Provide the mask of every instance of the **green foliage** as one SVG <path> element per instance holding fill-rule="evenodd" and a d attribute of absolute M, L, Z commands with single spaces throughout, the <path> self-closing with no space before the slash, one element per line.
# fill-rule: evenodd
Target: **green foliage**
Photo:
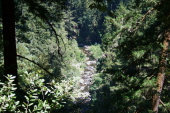
<path fill-rule="evenodd" d="M 30 2 L 26 1 L 26 3 L 22 2 L 17 3 L 16 33 L 17 49 L 17 54 L 26 58 L 18 57 L 18 66 L 19 78 L 19 85 L 23 91 L 24 95 L 18 94 L 21 95 L 22 99 L 18 100 L 15 98 L 18 90 L 10 90 L 10 88 L 13 88 L 13 85 L 9 85 L 8 94 L 5 94 L 6 87 L 3 83 L 2 92 L 2 102 L 1 111 L 3 112 L 7 111 L 16 112 L 54 112 L 59 111 L 62 109 L 71 108 L 73 104 L 80 98 L 80 94 L 84 98 L 88 95 L 82 95 L 79 89 L 79 80 L 82 73 L 84 69 L 83 65 L 86 58 L 85 54 L 79 49 L 76 39 L 69 37 L 69 34 L 74 31 L 78 33 L 76 30 L 77 23 L 72 20 L 75 19 L 66 14 L 70 14 L 73 12 L 61 11 L 62 5 L 58 4 L 51 4 L 54 7 L 48 7 L 49 3 L 48 5 L 44 0 L 42 3 L 31 1 Z M 40 67 L 41 66 L 53 75 L 53 76 L 50 75 Z M 46 11 L 51 14 L 48 16 L 44 15 Z M 37 9 L 29 5 L 34 3 Z M 8 99 L 9 94 L 15 94 Z M 40 11 L 45 11 L 42 15 Z M 10 77 L 11 81 L 14 79 Z M 55 7 L 58 5 L 57 10 Z M 12 84 L 10 81 L 8 84 Z M 60 18 L 63 16 L 65 18 Z M 34 64 L 38 64 L 39 66 Z"/>
<path fill-rule="evenodd" d="M 101 43 L 101 35 L 103 32 L 103 25 L 102 25 L 104 17 L 104 14 L 103 14 L 99 11 L 96 9 L 90 9 L 89 7 L 92 2 L 93 4 L 93 0 L 84 0 L 86 1 L 78 0 L 70 0 L 68 3 L 70 11 L 72 12 L 70 16 L 72 16 L 69 18 L 75 18 L 73 19 L 77 24 L 78 25 L 74 25 L 75 31 L 68 34 L 72 37 L 76 37 L 78 42 L 78 43 L 83 44 L 90 44 Z M 70 32 L 70 30 L 74 31 L 72 29 L 68 29 Z"/>
<path fill-rule="evenodd" d="M 22 6 L 23 4 L 27 6 L 29 11 L 30 12 L 37 17 L 38 17 L 45 21 L 50 21 L 48 20 L 53 21 L 51 20 L 59 21 L 61 19 L 62 15 L 62 12 L 65 8 L 66 10 L 66 2 L 68 1 L 62 0 L 57 1 L 49 0 L 51 1 L 47 0 L 42 0 L 38 1 L 30 0 L 29 1 L 25 0 L 20 0 L 16 2 L 17 6 L 17 8 L 21 8 L 21 10 L 22 10 Z M 20 13 L 21 15 L 18 16 L 22 16 L 22 15 L 22 11 Z"/>
<path fill-rule="evenodd" d="M 39 17 L 35 17 L 35 16 L 27 12 L 28 8 L 25 6 L 23 9 L 24 15 L 22 16 L 30 19 L 26 20 L 25 21 L 25 22 L 27 30 L 23 32 L 23 28 L 21 28 L 17 29 L 17 33 L 18 45 L 17 43 L 18 54 L 27 58 L 35 62 L 43 67 L 54 75 L 56 75 L 57 76 L 52 78 L 55 78 L 60 77 L 79 76 L 83 69 L 82 65 L 84 60 L 85 60 L 85 56 L 83 52 L 79 50 L 77 42 L 75 39 L 71 39 L 67 37 L 69 33 L 66 31 L 66 27 L 73 28 L 76 23 L 70 19 L 69 20 L 71 21 L 68 21 L 68 17 L 69 18 L 67 14 L 63 13 L 65 18 L 61 19 L 63 20 L 59 22 L 53 22 L 53 27 L 56 32 L 57 30 L 57 38 L 53 31 L 48 24 L 43 22 Z M 27 71 L 31 72 L 35 74 L 37 73 L 42 74 L 46 79 L 47 80 L 51 79 L 47 74 L 47 73 L 43 71 L 39 72 L 40 68 L 34 64 L 21 58 L 18 58 L 18 63 L 20 75 L 26 71 Z M 19 21 L 16 26 L 23 26 Z M 79 70 L 75 68 L 79 68 L 81 70 Z M 22 38 L 25 37 L 24 39 Z"/>
<path fill-rule="evenodd" d="M 13 83 L 15 77 L 10 75 L 9 74 L 6 78 L 8 79 L 8 82 L 4 83 L 0 81 L 0 88 L 1 86 L 0 95 L 0 112 L 12 112 L 16 110 L 17 106 L 19 106 L 19 101 L 15 101 L 16 97 L 15 94 L 15 90 L 17 89 Z"/>
<path fill-rule="evenodd" d="M 99 44 L 95 44 L 97 45 L 91 45 L 89 48 L 90 51 L 92 55 L 91 55 L 94 59 L 98 59 L 102 57 L 102 51 Z"/>
<path fill-rule="evenodd" d="M 106 110 L 104 105 L 97 105 L 100 101 L 104 101 L 100 98 L 105 98 L 109 97 L 110 99 L 107 104 L 109 110 L 108 112 L 144 112 L 149 112 L 152 105 L 152 97 L 155 92 L 156 85 L 156 77 L 158 72 L 158 68 L 159 60 L 161 56 L 160 52 L 162 48 L 161 46 L 162 40 L 161 34 L 164 32 L 164 23 L 158 20 L 157 15 L 160 12 L 151 12 L 147 15 L 145 15 L 151 8 L 155 6 L 156 2 L 154 1 L 144 1 L 140 3 L 139 7 L 136 7 L 133 0 L 132 1 L 120 3 L 117 10 L 115 12 L 116 18 L 108 16 L 105 19 L 105 26 L 107 26 L 105 33 L 102 40 L 103 42 L 102 47 L 103 53 L 105 56 L 99 59 L 98 71 L 104 77 L 101 77 L 103 82 L 98 86 L 96 82 L 92 85 L 98 87 L 96 91 L 98 93 L 91 93 L 94 98 L 93 106 L 98 106 L 99 106 L 101 112 Z M 164 90 L 164 94 L 161 98 L 165 101 L 166 108 L 160 105 L 160 112 L 166 112 L 169 104 L 165 99 L 169 98 L 165 92 L 169 92 L 167 88 L 168 84 L 165 83 Z M 94 107 L 93 110 L 95 112 L 100 112 Z M 105 92 L 105 88 L 110 89 Z M 104 89 L 100 86 L 105 86 Z M 94 80 L 98 82 L 98 79 Z M 100 96 L 94 96 L 98 94 Z M 103 95 L 106 93 L 107 95 Z"/>
<path fill-rule="evenodd" d="M 94 81 L 92 87 L 91 85 L 90 90 L 94 90 L 101 87 L 102 85 L 103 80 L 100 76 L 100 74 L 97 74 L 93 75 L 93 77 Z"/>
<path fill-rule="evenodd" d="M 74 83 L 78 81 L 79 80 L 75 78 L 71 78 L 66 81 L 67 80 L 63 80 L 59 83 L 55 81 L 54 80 L 49 83 L 44 83 L 44 79 L 41 78 L 38 74 L 33 76 L 31 75 L 27 72 L 25 72 L 25 74 L 21 76 L 25 81 L 26 82 L 22 84 L 22 91 L 23 89 L 26 93 L 24 96 L 25 100 L 24 102 L 20 102 L 20 100 L 16 100 L 15 95 L 16 89 L 17 89 L 13 83 L 15 77 L 10 75 L 7 76 L 8 82 L 5 83 L 1 82 L 0 83 L 2 87 L 1 86 L 0 95 L 1 95 L 0 102 L 1 107 L 0 111 L 3 112 L 19 112 L 30 113 L 34 112 L 39 113 L 45 112 L 43 113 L 49 112 L 53 112 L 58 110 L 64 107 L 65 103 L 69 101 L 72 101 L 72 104 L 78 96 L 79 90 L 75 90 L 76 84 Z"/>
<path fill-rule="evenodd" d="M 91 103 L 91 108 L 90 112 L 95 113 L 100 113 L 107 112 L 107 113 L 111 112 L 111 104 L 110 106 L 113 97 L 110 94 L 110 87 L 109 89 L 110 82 L 109 84 L 110 80 L 109 82 L 108 77 L 104 76 L 102 75 L 104 74 L 98 73 L 96 74 L 94 74 L 93 77 L 94 81 L 91 87 L 90 88 L 90 92 L 92 100 Z"/>
<path fill-rule="evenodd" d="M 0 112 L 21 112 L 30 113 L 35 112 L 39 113 L 46 112 L 63 112 L 65 108 L 66 111 L 72 109 L 84 99 L 88 96 L 79 90 L 79 84 L 80 76 L 84 71 L 86 56 L 78 47 L 78 43 L 89 44 L 100 43 L 102 37 L 102 47 L 99 44 L 93 45 L 88 48 L 91 53 L 91 56 L 98 61 L 97 70 L 98 73 L 93 76 L 94 81 L 90 88 L 90 93 L 92 98 L 90 112 L 95 113 L 122 113 L 126 112 L 130 113 L 135 112 L 151 112 L 150 110 L 152 102 L 151 100 L 155 90 L 156 77 L 159 62 L 162 38 L 165 29 L 169 28 L 169 17 L 167 19 L 169 3 L 167 0 L 162 0 L 160 5 L 157 6 L 158 0 L 150 0 L 146 1 L 142 0 L 138 2 L 135 0 L 126 1 L 128 0 L 94 0 L 84 0 L 86 1 L 76 0 L 65 1 L 63 0 L 56 1 L 42 0 L 38 1 L 30 0 L 18 0 L 16 3 L 16 30 L 17 54 L 18 54 L 30 60 L 29 61 L 18 56 L 18 71 L 20 76 L 19 79 L 19 85 L 25 94 L 22 95 L 24 99 L 20 100 L 16 98 L 18 91 L 13 83 L 14 77 L 10 75 L 7 76 L 8 82 L 0 82 L 1 89 L 0 92 Z M 169 65 L 168 63 L 166 72 L 167 76 L 164 85 L 161 99 L 166 107 L 169 108 L 170 104 L 169 99 Z M 0 67 L 3 67 L 3 55 L 1 51 L 0 54 Z M 160 106 L 160 112 L 165 112 L 168 110 L 163 107 L 165 106 Z M 2 36 L 0 36 L 0 50 L 3 51 L 2 44 Z M 52 76 L 41 68 L 39 67 L 41 66 L 53 75 Z M 153 7 L 155 8 L 153 12 L 151 10 L 146 16 L 147 12 Z M 2 23 L 0 23 L 0 30 L 2 33 Z M 80 112 L 80 108 L 76 108 L 76 110 Z M 103 12 L 98 11 L 96 8 L 97 8 Z M 166 5 L 162 5 L 164 1 Z M 3 72 L 3 68 L 0 71 Z M 38 67 L 35 63 L 39 65 Z"/>

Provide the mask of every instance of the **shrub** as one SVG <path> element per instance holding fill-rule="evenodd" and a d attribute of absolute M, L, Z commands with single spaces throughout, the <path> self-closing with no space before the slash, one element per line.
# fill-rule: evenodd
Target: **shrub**
<path fill-rule="evenodd" d="M 102 55 L 102 49 L 101 49 L 99 44 L 96 44 L 89 47 L 90 52 L 91 50 L 92 56 L 94 59 L 99 59 Z"/>
<path fill-rule="evenodd" d="M 79 79 L 75 78 L 70 78 L 67 80 L 62 80 L 59 82 L 55 82 L 57 81 L 53 80 L 49 83 L 44 83 L 45 80 L 43 79 L 37 74 L 36 75 L 31 77 L 26 77 L 30 75 L 29 74 L 28 72 L 25 72 L 25 75 L 20 76 L 23 77 L 25 79 L 25 83 L 26 84 L 22 83 L 23 86 L 21 87 L 22 89 L 25 93 L 26 94 L 22 96 L 26 99 L 24 100 L 18 100 L 16 99 L 16 95 L 15 93 L 17 89 L 13 83 L 15 77 L 11 75 L 6 76 L 6 77 L 8 80 L 6 83 L 0 82 L 1 87 L 0 94 L 0 112 L 16 112 L 31 113 L 35 112 L 38 113 L 42 113 L 53 112 L 63 108 L 66 103 L 66 102 L 70 101 L 69 104 L 73 104 L 77 97 L 78 99 L 78 95 L 80 92 L 77 86 L 77 89 L 75 89 L 76 85 L 75 83 L 78 83 Z M 71 106 L 73 105 L 68 105 Z"/>

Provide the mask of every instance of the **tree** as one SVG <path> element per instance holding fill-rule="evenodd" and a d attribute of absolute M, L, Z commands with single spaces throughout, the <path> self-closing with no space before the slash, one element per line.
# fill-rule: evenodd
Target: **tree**
<path fill-rule="evenodd" d="M 15 82 L 14 82 L 17 86 L 18 82 L 17 65 L 16 51 L 16 47 L 15 30 L 15 7 L 14 9 L 15 5 L 14 0 L 2 0 L 2 13 L 3 29 L 3 39 L 4 55 L 4 63 L 5 75 L 10 74 L 14 75 L 15 76 L 16 76 Z M 3 79 L 5 79 L 4 77 Z"/>
<path fill-rule="evenodd" d="M 162 45 L 163 45 L 162 51 L 159 62 L 159 67 L 157 77 L 157 87 L 156 92 L 153 96 L 153 112 L 158 113 L 158 109 L 159 105 L 162 101 L 161 100 L 161 95 L 163 87 L 165 77 L 166 63 L 168 61 L 166 61 L 168 53 L 169 44 L 170 38 L 170 26 L 169 28 L 170 22 L 170 14 L 169 12 L 170 10 L 167 10 L 169 5 L 170 5 L 170 1 L 166 0 L 161 0 L 158 4 L 156 8 L 157 12 L 158 10 L 157 16 L 160 21 L 164 24 L 164 30 L 163 34 L 162 38 L 163 36 L 163 41 Z"/>
<path fill-rule="evenodd" d="M 69 35 L 73 35 L 72 36 L 77 38 L 78 43 L 83 44 L 90 44 L 101 43 L 101 36 L 103 32 L 103 22 L 105 13 L 103 13 L 99 11 L 96 9 L 91 9 L 89 8 L 90 4 L 94 1 L 90 0 L 84 0 L 86 1 L 78 0 L 70 0 L 67 5 L 68 7 L 69 5 L 69 9 L 68 12 L 70 9 L 72 19 L 78 24 L 74 26 L 75 30 L 69 33 Z M 70 31 L 72 29 L 66 29 Z"/>
<path fill-rule="evenodd" d="M 162 103 L 161 99 L 161 95 L 163 87 L 165 76 L 166 63 L 167 53 L 169 45 L 170 37 L 170 31 L 168 30 L 164 32 L 163 41 L 163 47 L 159 62 L 159 65 L 157 77 L 157 83 L 156 81 L 157 86 L 155 94 L 153 96 L 153 112 L 158 113 L 158 108 L 161 101 Z"/>
<path fill-rule="evenodd" d="M 163 87 L 164 79 L 164 74 L 166 65 L 167 53 L 169 37 L 169 11 L 164 10 L 169 6 L 169 1 L 164 0 L 162 1 L 142 1 L 135 5 L 134 4 L 135 1 L 132 1 L 128 3 L 124 2 L 121 4 L 114 14 L 117 17 L 106 17 L 106 24 L 107 28 L 103 40 L 103 46 L 105 53 L 105 55 L 103 67 L 104 75 L 112 75 L 112 79 L 110 81 L 111 87 L 109 88 L 113 89 L 112 96 L 117 97 L 112 104 L 114 108 L 114 112 L 122 112 L 126 111 L 133 112 L 131 111 L 142 112 L 140 111 L 147 112 L 151 110 L 158 113 L 159 102 L 163 104 L 164 108 L 165 109 L 161 108 L 160 111 L 164 112 L 167 110 L 169 103 L 167 100 L 166 95 L 159 95 L 162 93 L 167 94 L 162 92 L 162 87 L 164 92 L 169 92 L 167 88 L 168 84 L 164 84 L 164 89 Z M 162 103 L 167 103 L 166 105 Z"/>
<path fill-rule="evenodd" d="M 15 16 L 16 12 L 15 8 L 15 4 L 14 0 L 10 1 L 11 0 L 2 0 L 2 11 L 3 29 L 3 36 L 4 54 L 4 66 L 5 74 L 11 74 L 15 76 L 16 76 L 16 78 L 14 83 L 17 85 L 18 83 L 17 64 L 16 48 L 15 29 Z M 65 2 L 61 0 L 59 1 L 50 1 L 46 0 L 38 1 L 30 0 L 32 1 L 23 0 L 18 2 L 25 2 L 29 7 L 30 12 L 39 17 L 46 22 L 52 27 L 49 21 L 50 20 L 57 20 L 55 16 L 55 19 L 53 13 L 55 13 L 58 14 L 58 17 L 62 17 L 60 13 L 63 9 L 65 5 Z M 45 5 L 42 3 L 49 3 L 51 6 L 53 2 L 54 4 L 53 5 L 58 6 L 57 9 L 50 13 L 51 10 L 47 7 L 47 4 Z M 60 11 L 57 13 L 56 12 L 56 11 Z M 1 77 L 4 79 L 6 78 Z M 56 37 L 57 39 L 57 36 Z"/>

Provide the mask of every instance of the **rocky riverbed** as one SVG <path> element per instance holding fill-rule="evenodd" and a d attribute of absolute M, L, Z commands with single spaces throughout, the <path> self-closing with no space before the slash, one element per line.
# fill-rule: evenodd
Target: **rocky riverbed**
<path fill-rule="evenodd" d="M 93 74 L 95 74 L 96 68 L 96 62 L 97 64 L 96 60 L 91 58 L 91 53 L 89 49 L 89 46 L 84 46 L 84 48 L 82 49 L 84 53 L 85 53 L 87 57 L 86 62 L 86 66 L 84 70 L 84 72 L 81 76 L 81 78 L 79 82 L 80 84 L 80 88 L 82 95 L 87 95 L 83 100 L 81 104 L 82 104 L 81 107 L 81 113 L 85 113 L 90 109 L 89 106 L 91 100 L 91 96 L 89 92 L 89 88 L 93 81 Z"/>
<path fill-rule="evenodd" d="M 89 89 L 90 87 L 93 83 L 93 76 L 96 72 L 96 67 L 97 61 L 91 57 L 91 53 L 92 54 L 90 50 L 89 51 L 90 46 L 85 46 L 80 48 L 86 55 L 86 59 L 84 63 L 85 65 L 84 70 L 82 70 L 81 75 L 79 78 L 78 76 L 75 84 L 78 86 L 74 89 L 74 91 L 75 89 L 74 94 L 72 99 L 74 100 L 74 105 L 71 107 L 74 107 L 74 109 L 67 107 L 60 113 L 66 112 L 69 113 L 89 113 L 91 101 L 91 96 L 89 92 Z M 79 67 L 83 64 L 79 63 L 81 64 L 75 64 L 72 66 Z M 77 69 L 79 69 L 78 67 Z"/>

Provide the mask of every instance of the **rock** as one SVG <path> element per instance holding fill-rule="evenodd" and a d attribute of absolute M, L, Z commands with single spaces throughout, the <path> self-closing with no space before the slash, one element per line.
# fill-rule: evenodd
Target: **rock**
<path fill-rule="evenodd" d="M 84 91 L 88 92 L 87 91 L 89 90 L 89 86 L 87 84 L 84 88 Z"/>
<path fill-rule="evenodd" d="M 85 61 L 86 67 L 84 69 L 84 74 L 83 72 L 80 81 L 79 79 L 80 87 L 80 91 L 82 91 L 78 94 L 78 98 L 80 98 L 80 100 L 83 100 L 83 104 L 87 104 L 86 105 L 91 101 L 91 98 L 89 93 L 89 89 L 90 85 L 94 82 L 93 81 L 92 77 L 96 70 L 95 68 L 97 63 L 97 61 L 92 58 L 91 55 L 91 51 L 89 50 L 89 46 L 85 45 L 83 51 L 86 55 L 87 59 L 86 57 L 86 63 Z M 82 108 L 81 107 L 82 111 L 86 109 L 89 109 L 85 107 L 86 108 Z M 86 113 L 84 112 L 86 111 L 82 112 L 82 113 Z"/>
<path fill-rule="evenodd" d="M 85 73 L 84 71 L 84 75 L 90 75 L 94 74 L 90 71 L 86 71 Z"/>
<path fill-rule="evenodd" d="M 95 59 L 94 61 L 91 61 L 91 64 L 96 64 L 97 63 Z"/>
<path fill-rule="evenodd" d="M 89 60 L 89 57 L 87 57 L 86 60 Z"/>
<path fill-rule="evenodd" d="M 85 49 L 90 47 L 86 45 L 84 47 Z"/>
<path fill-rule="evenodd" d="M 92 71 L 90 72 L 94 73 L 94 68 L 91 66 L 86 66 L 85 71 Z"/>
<path fill-rule="evenodd" d="M 87 79 L 88 77 L 88 75 L 84 75 L 83 74 L 82 79 Z"/>
<path fill-rule="evenodd" d="M 82 92 L 84 90 L 84 86 L 81 86 L 80 89 Z"/>
<path fill-rule="evenodd" d="M 80 78 L 79 83 L 83 84 L 85 82 L 83 81 L 85 80 L 81 79 Z"/>
<path fill-rule="evenodd" d="M 88 61 L 85 63 L 89 66 L 90 65 L 96 65 L 97 62 L 95 61 Z"/>

